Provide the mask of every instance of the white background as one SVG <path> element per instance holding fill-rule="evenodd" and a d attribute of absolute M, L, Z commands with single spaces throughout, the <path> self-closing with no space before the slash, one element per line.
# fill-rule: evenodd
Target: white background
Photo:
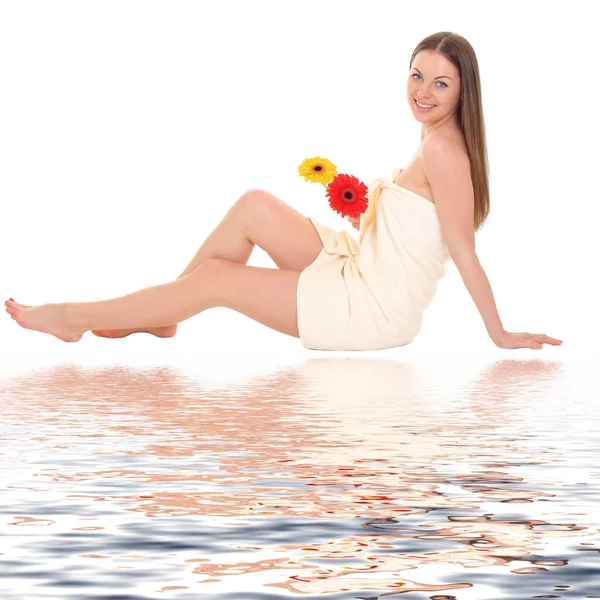
<path fill-rule="evenodd" d="M 596 25 L 587 2 L 570 2 L 560 7 L 547 2 L 271 1 L 168 2 L 80 1 L 0 2 L 0 198 L 2 202 L 0 296 L 28 304 L 107 299 L 176 278 L 237 197 L 252 187 L 268 190 L 305 214 L 359 237 L 356 231 L 326 204 L 323 187 L 305 182 L 296 171 L 302 159 L 320 154 L 365 182 L 407 164 L 420 142 L 420 124 L 413 118 L 406 96 L 410 54 L 420 39 L 443 29 L 461 34 L 473 45 L 479 61 L 490 166 L 491 213 L 476 239 L 478 256 L 490 280 L 505 329 L 543 333 L 565 340 L 562 347 L 515 351 L 495 349 L 454 264 L 450 261 L 417 339 L 409 346 L 388 351 L 404 357 L 411 352 L 496 351 L 502 356 L 552 356 L 593 351 L 598 332 L 598 158 L 600 81 Z M 84 357 L 101 351 L 116 357 L 153 348 L 192 356 L 213 351 L 308 353 L 297 339 L 277 333 L 229 309 L 217 308 L 188 319 L 171 341 L 140 335 L 117 341 L 87 335 L 77 344 L 67 344 L 45 334 L 23 330 L 4 313 L 0 320 L 0 343 L 6 357 L 36 352 L 52 357 Z M 275 268 L 268 255 L 256 247 L 248 264 Z"/>

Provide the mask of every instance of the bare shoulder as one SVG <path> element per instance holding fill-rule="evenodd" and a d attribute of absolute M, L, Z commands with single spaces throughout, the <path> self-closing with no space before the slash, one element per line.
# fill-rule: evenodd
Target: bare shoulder
<path fill-rule="evenodd" d="M 461 134 L 433 131 L 423 143 L 421 150 L 423 174 L 431 191 L 436 205 L 440 195 L 448 196 L 447 191 L 452 190 L 454 195 L 460 195 L 467 198 L 473 198 L 473 186 L 471 174 L 471 166 L 468 154 Z"/>
<path fill-rule="evenodd" d="M 440 164 L 449 168 L 467 169 L 470 174 L 470 163 L 465 143 L 462 134 L 458 131 L 434 131 L 423 141 L 419 149 L 419 152 L 426 178 L 427 165 L 434 166 Z"/>
<path fill-rule="evenodd" d="M 424 141 L 422 151 L 424 172 L 431 189 L 444 238 L 452 258 L 459 265 L 463 256 L 471 256 L 475 249 L 474 230 L 474 196 L 469 157 L 462 143 L 452 136 L 443 135 L 433 136 L 434 132 Z"/>

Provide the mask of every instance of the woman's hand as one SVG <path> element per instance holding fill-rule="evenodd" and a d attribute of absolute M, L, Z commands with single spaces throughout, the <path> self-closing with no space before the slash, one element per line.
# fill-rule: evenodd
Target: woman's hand
<path fill-rule="evenodd" d="M 551 344 L 557 346 L 561 345 L 562 341 L 543 334 L 533 334 L 526 332 L 515 333 L 504 331 L 504 332 L 492 338 L 493 341 L 498 347 L 507 349 L 524 348 L 541 349 L 544 343 Z"/>
<path fill-rule="evenodd" d="M 348 219 L 354 228 L 358 230 L 360 229 L 360 216 L 356 218 L 354 218 L 350 216 L 348 216 Z"/>

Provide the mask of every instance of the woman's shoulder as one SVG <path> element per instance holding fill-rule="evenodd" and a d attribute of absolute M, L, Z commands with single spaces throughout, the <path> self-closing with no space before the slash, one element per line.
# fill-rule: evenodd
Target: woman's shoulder
<path fill-rule="evenodd" d="M 423 150 L 429 148 L 442 148 L 453 152 L 457 152 L 468 156 L 466 144 L 462 131 L 452 129 L 442 129 L 431 132 L 421 143 L 419 149 L 419 153 L 422 155 Z"/>

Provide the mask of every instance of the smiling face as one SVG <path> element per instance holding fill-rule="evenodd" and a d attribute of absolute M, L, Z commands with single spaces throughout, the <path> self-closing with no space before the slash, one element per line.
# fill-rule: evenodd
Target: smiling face
<path fill-rule="evenodd" d="M 415 57 L 409 73 L 407 85 L 407 98 L 414 117 L 428 128 L 451 114 L 459 104 L 460 98 L 460 77 L 457 67 L 442 54 L 431 50 L 422 50 Z M 428 106 L 435 105 L 432 109 L 421 109 L 416 103 L 416 99 L 420 103 Z"/>

